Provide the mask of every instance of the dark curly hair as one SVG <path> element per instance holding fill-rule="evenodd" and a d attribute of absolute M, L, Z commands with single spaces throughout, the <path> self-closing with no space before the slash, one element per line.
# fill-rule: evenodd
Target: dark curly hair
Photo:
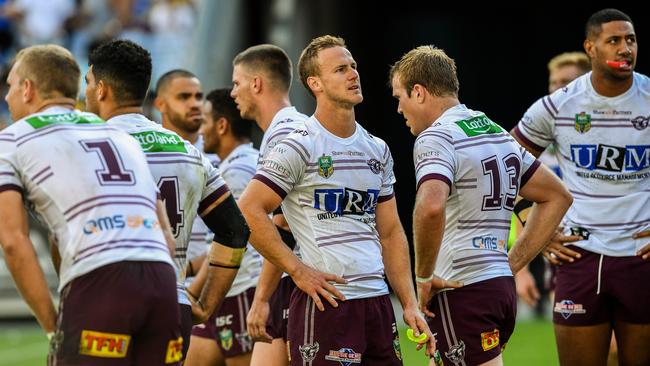
<path fill-rule="evenodd" d="M 143 104 L 149 87 L 152 70 L 152 60 L 149 52 L 134 42 L 127 40 L 112 40 L 103 43 L 90 52 L 88 64 L 92 67 L 92 71 L 96 81 L 102 80 L 112 88 L 117 104 Z"/>

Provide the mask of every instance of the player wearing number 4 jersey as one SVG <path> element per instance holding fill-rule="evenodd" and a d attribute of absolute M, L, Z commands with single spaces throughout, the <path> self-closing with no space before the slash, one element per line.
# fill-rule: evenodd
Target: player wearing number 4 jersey
<path fill-rule="evenodd" d="M 223 299 L 231 285 L 239 266 L 248 236 L 247 226 L 217 169 L 190 143 L 143 116 L 141 106 L 150 80 L 151 60 L 148 52 L 133 42 L 120 40 L 102 44 L 89 55 L 89 70 L 86 76 L 87 82 L 86 97 L 88 108 L 107 119 L 107 124 L 126 131 L 138 141 L 145 152 L 150 169 L 159 186 L 176 240 L 176 251 L 175 256 L 184 343 L 184 350 L 188 347 L 193 315 L 197 322 L 205 321 Z M 190 237 L 193 219 L 198 212 L 215 235 L 210 254 L 210 272 L 203 290 L 194 304 L 189 300 L 183 286 L 186 262 L 185 254 Z"/>
<path fill-rule="evenodd" d="M 8 266 L 20 291 L 42 326 L 50 336 L 50 362 L 57 365 L 102 365 L 175 364 L 180 360 L 180 323 L 174 283 L 175 279 L 170 252 L 175 247 L 162 203 L 157 198 L 157 190 L 139 146 L 131 137 L 118 129 L 108 126 L 94 114 L 73 111 L 80 80 L 79 68 L 69 51 L 57 46 L 35 46 L 20 51 L 7 80 L 9 87 L 6 99 L 15 122 L 0 135 L 0 238 Z M 43 274 L 29 238 L 23 201 L 37 214 L 55 237 L 59 247 L 52 250 L 60 254 L 59 272 L 61 297 L 58 322 Z M 160 227 L 168 233 L 167 240 Z"/>
<path fill-rule="evenodd" d="M 417 196 L 414 211 L 414 235 L 416 255 L 416 276 L 420 306 L 433 330 L 438 336 L 436 361 L 449 365 L 502 364 L 501 351 L 513 331 L 516 312 L 516 291 L 512 275 L 529 262 L 544 246 L 571 203 L 570 195 L 555 176 L 511 138 L 509 134 L 482 113 L 468 109 L 458 101 L 458 83 L 455 63 L 442 50 L 428 46 L 421 46 L 407 53 L 391 69 L 390 78 L 394 95 L 399 101 L 398 112 L 406 117 L 406 124 L 417 138 L 413 152 L 417 184 Z M 528 223 L 509 257 L 506 249 L 514 200 L 518 194 L 537 203 L 529 217 Z"/>

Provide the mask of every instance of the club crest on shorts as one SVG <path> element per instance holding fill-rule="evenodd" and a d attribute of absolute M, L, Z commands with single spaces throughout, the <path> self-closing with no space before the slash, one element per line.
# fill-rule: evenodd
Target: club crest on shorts
<path fill-rule="evenodd" d="M 564 319 L 568 319 L 571 315 L 576 314 L 582 314 L 586 313 L 586 309 L 584 309 L 582 304 L 576 304 L 571 300 L 566 300 L 566 299 L 559 302 L 556 302 L 553 311 L 562 315 Z"/>
<path fill-rule="evenodd" d="M 492 349 L 499 345 L 499 331 L 498 329 L 494 329 L 493 331 L 481 333 L 481 343 L 483 351 L 487 351 Z"/>
<path fill-rule="evenodd" d="M 458 364 L 464 361 L 465 351 L 466 346 L 462 340 L 459 341 L 459 342 L 451 347 L 450 347 L 449 351 L 445 352 L 445 356 L 452 362 L 455 364 Z"/>
<path fill-rule="evenodd" d="M 396 355 L 399 360 L 402 360 L 401 347 L 399 339 L 399 335 L 398 335 L 394 338 L 393 343 L 393 347 Z"/>
<path fill-rule="evenodd" d="M 253 343 L 252 340 L 247 331 L 245 331 L 241 333 L 235 333 L 235 337 L 244 351 L 248 350 L 252 350 Z"/>
<path fill-rule="evenodd" d="M 375 159 L 369 159 L 367 162 L 367 164 L 372 172 L 375 174 L 380 174 L 380 173 L 382 170 L 382 163 Z"/>
<path fill-rule="evenodd" d="M 319 350 L 319 344 L 320 343 L 316 342 L 312 344 L 305 344 L 298 347 L 298 348 L 300 352 L 301 356 L 305 362 L 309 362 L 313 360 L 316 356 Z"/>
<path fill-rule="evenodd" d="M 589 131 L 591 127 L 591 115 L 583 111 L 578 114 L 575 115 L 575 121 L 574 126 L 576 131 L 580 133 L 585 133 Z"/>
<path fill-rule="evenodd" d="M 219 334 L 220 342 L 223 349 L 227 351 L 228 349 L 229 351 L 233 344 L 233 333 L 231 329 L 225 328 L 219 332 Z"/>
<path fill-rule="evenodd" d="M 318 163 L 319 168 L 318 173 L 319 175 L 324 178 L 328 178 L 332 175 L 334 170 L 332 157 L 324 155 L 320 157 L 319 156 Z"/>

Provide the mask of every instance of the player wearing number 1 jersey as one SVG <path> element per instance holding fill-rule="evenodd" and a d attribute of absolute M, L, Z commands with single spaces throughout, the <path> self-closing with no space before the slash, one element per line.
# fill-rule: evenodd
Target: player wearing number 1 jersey
<path fill-rule="evenodd" d="M 223 299 L 231 285 L 237 271 L 247 242 L 248 230 L 245 222 L 218 170 L 192 145 L 175 134 L 143 116 L 141 106 L 150 80 L 151 60 L 148 52 L 133 42 L 118 40 L 103 44 L 89 54 L 86 96 L 88 109 L 107 119 L 107 124 L 126 131 L 136 139 L 146 154 L 150 169 L 160 189 L 176 240 L 176 251 L 175 255 L 185 351 L 188 347 L 193 313 L 196 321 L 205 321 Z M 186 262 L 186 250 L 190 238 L 193 219 L 198 212 L 215 235 L 210 254 L 210 271 L 204 288 L 193 307 L 183 287 Z"/>
<path fill-rule="evenodd" d="M 513 331 L 516 312 L 516 291 L 512 276 L 535 256 L 547 242 L 571 202 L 570 196 L 559 180 L 501 128 L 481 112 L 471 110 L 458 102 L 458 85 L 455 62 L 441 50 L 428 46 L 421 46 L 407 53 L 392 67 L 390 76 L 394 95 L 399 101 L 398 112 L 406 118 L 406 124 L 417 138 L 413 153 L 416 172 L 417 196 L 414 211 L 414 234 L 416 257 L 416 276 L 420 306 L 438 337 L 437 350 L 434 359 L 447 365 L 501 364 L 501 351 Z M 514 202 L 518 194 L 537 203 L 531 214 L 526 227 L 509 257 L 507 251 L 507 241 Z M 453 288 L 435 295 L 435 290 Z"/>
<path fill-rule="evenodd" d="M 8 266 L 21 293 L 50 337 L 50 362 L 59 365 L 107 365 L 160 364 L 177 364 L 180 359 L 180 322 L 174 285 L 175 279 L 170 252 L 174 245 L 162 204 L 157 198 L 157 190 L 139 146 L 131 137 L 118 129 L 108 126 L 95 115 L 73 110 L 79 87 L 80 71 L 71 54 L 60 46 L 32 46 L 19 52 L 7 80 L 9 87 L 6 99 L 15 122 L 0 135 L 0 238 Z M 56 239 L 61 261 L 59 266 L 61 298 L 57 324 L 56 315 L 41 268 L 29 238 L 24 203 L 38 215 Z M 166 239 L 161 226 L 169 233 Z"/>

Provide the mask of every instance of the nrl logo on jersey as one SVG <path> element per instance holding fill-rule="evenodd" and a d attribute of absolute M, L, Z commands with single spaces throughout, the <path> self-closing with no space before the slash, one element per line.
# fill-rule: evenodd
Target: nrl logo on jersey
<path fill-rule="evenodd" d="M 579 112 L 581 113 L 575 115 L 575 122 L 574 126 L 576 131 L 580 133 L 584 133 L 588 132 L 591 128 L 591 115 L 586 113 L 587 112 Z"/>
<path fill-rule="evenodd" d="M 318 164 L 319 168 L 318 172 L 319 176 L 323 177 L 324 178 L 328 178 L 332 175 L 334 170 L 332 157 L 330 156 L 322 155 L 318 160 Z"/>

